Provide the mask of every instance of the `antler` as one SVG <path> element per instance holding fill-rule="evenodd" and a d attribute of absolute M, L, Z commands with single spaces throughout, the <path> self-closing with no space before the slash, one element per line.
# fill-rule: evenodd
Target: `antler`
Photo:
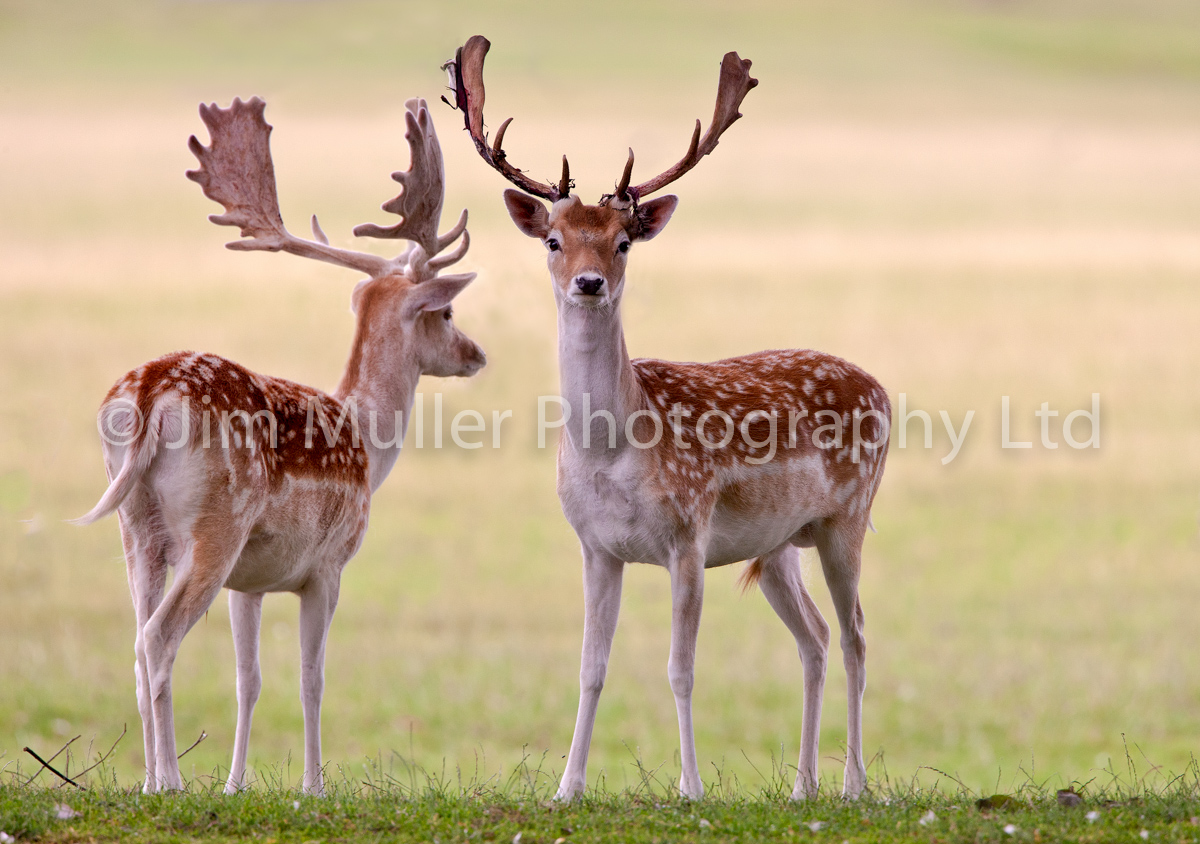
<path fill-rule="evenodd" d="M 701 139 L 701 121 L 697 120 L 688 150 L 684 157 L 672 167 L 658 176 L 633 187 L 629 186 L 635 156 L 631 148 L 622 178 L 612 196 L 622 202 L 635 202 L 640 198 L 657 191 L 679 178 L 695 166 L 702 157 L 716 149 L 720 136 L 742 115 L 737 111 L 745 96 L 758 84 L 758 80 L 748 75 L 752 61 L 741 59 L 736 52 L 731 51 L 723 57 L 714 116 L 708 129 Z"/>
<path fill-rule="evenodd" d="M 366 272 L 374 278 L 392 270 L 394 263 L 378 256 L 330 247 L 313 216 L 313 231 L 319 242 L 295 237 L 286 231 L 279 210 L 273 166 L 269 148 L 270 125 L 262 118 L 266 102 L 256 97 L 245 103 L 236 97 L 228 110 L 215 105 L 200 105 L 200 116 L 209 130 L 213 145 L 205 148 L 193 134 L 189 140 L 189 147 L 200 163 L 200 169 L 186 172 L 187 177 L 200 184 L 205 194 L 225 207 L 227 213 L 208 217 L 215 224 L 240 227 L 242 236 L 251 239 L 227 243 L 227 248 L 240 251 L 284 251 Z"/>
<path fill-rule="evenodd" d="M 476 34 L 457 50 L 455 58 L 442 66 L 448 71 L 450 87 L 455 93 L 455 101 L 452 105 L 463 112 L 465 126 L 482 158 L 508 180 L 527 193 L 553 202 L 568 196 L 572 185 L 567 158 L 563 155 L 562 176 L 556 187 L 533 180 L 509 163 L 502 146 L 504 134 L 513 118 L 506 119 L 497 131 L 493 143 L 489 147 L 483 126 L 483 110 L 485 95 L 483 80 L 483 64 L 491 43 L 484 37 Z"/>
<path fill-rule="evenodd" d="M 401 222 L 388 230 L 368 223 L 355 229 L 355 234 L 410 239 L 417 245 L 396 259 L 331 247 L 316 218 L 312 218 L 314 241 L 296 237 L 286 230 L 279 210 L 273 165 L 269 148 L 270 126 L 263 117 L 265 102 L 256 96 L 246 103 L 236 98 L 228 109 L 202 104 L 199 112 L 212 137 L 211 147 L 205 147 L 192 135 L 188 146 L 201 164 L 198 170 L 187 171 L 186 176 L 200 184 L 206 196 L 225 206 L 226 214 L 209 216 L 215 224 L 238 226 L 246 240 L 229 242 L 227 248 L 240 251 L 282 251 L 359 270 L 374 278 L 407 270 L 415 281 L 421 281 L 463 257 L 470 243 L 465 231 L 467 215 L 465 209 L 457 225 L 443 237 L 435 233 L 445 192 L 441 153 L 424 100 L 408 100 L 406 120 L 413 161 L 409 171 L 393 174 L 406 188 L 382 208 L 404 216 Z M 464 242 L 450 255 L 432 258 L 462 234 Z"/>
<path fill-rule="evenodd" d="M 410 145 L 411 161 L 409 170 L 392 173 L 392 178 L 403 186 L 401 193 L 381 206 L 383 210 L 402 216 L 401 222 L 387 228 L 372 224 L 362 224 L 354 228 L 354 235 L 384 238 L 405 238 L 418 245 L 409 258 L 417 281 L 427 275 L 426 268 L 433 273 L 462 259 L 469 247 L 470 239 L 466 231 L 467 211 L 463 210 L 456 225 L 444 235 L 437 234 L 445 191 L 443 157 L 426 101 L 420 97 L 406 101 L 406 139 Z M 434 257 L 461 236 L 463 240 L 458 249 L 449 255 Z"/>

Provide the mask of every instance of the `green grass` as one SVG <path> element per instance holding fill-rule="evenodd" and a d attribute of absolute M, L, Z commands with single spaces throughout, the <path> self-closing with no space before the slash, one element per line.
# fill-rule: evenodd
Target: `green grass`
<path fill-rule="evenodd" d="M 21 839 L 48 841 L 310 841 L 519 842 L 526 844 L 581 842 L 829 841 L 882 842 L 913 839 L 936 842 L 1021 841 L 1194 841 L 1200 838 L 1200 772 L 1194 762 L 1179 776 L 1140 772 L 1129 756 L 1125 770 L 1110 769 L 1091 781 L 1071 785 L 1080 800 L 1064 806 L 1056 790 L 1030 776 L 1011 794 L 978 794 L 944 777 L 931 788 L 877 773 L 863 799 L 847 802 L 829 789 L 802 804 L 788 800 L 791 773 L 785 766 L 770 768 L 755 784 L 721 776 L 702 801 L 681 799 L 654 770 L 639 767 L 640 781 L 628 790 L 612 791 L 602 785 L 577 802 L 560 805 L 551 800 L 555 781 L 544 760 L 524 760 L 505 777 L 485 777 L 467 769 L 424 771 L 395 756 L 334 772 L 325 798 L 302 797 L 284 786 L 278 773 L 258 788 L 232 796 L 223 795 L 218 778 L 200 778 L 179 794 L 147 796 L 119 786 L 102 767 L 84 781 L 86 790 L 30 784 L 13 773 L 0 788 L 0 830 Z"/>
<path fill-rule="evenodd" d="M 907 779 L 881 786 L 893 807 L 818 802 L 840 839 L 863 811 L 895 812 L 888 829 L 949 837 L 951 820 L 967 835 L 1003 835 L 960 797 L 924 791 L 957 776 L 973 794 L 1024 791 L 1039 807 L 1013 822 L 1048 838 L 1060 818 L 1075 836 L 1163 835 L 1185 797 L 1164 781 L 1115 786 L 1104 772 L 1125 759 L 1187 772 L 1200 737 L 1200 45 L 1190 4 L 747 3 L 614 4 L 0 3 L 0 767 L 22 760 L 21 747 L 48 754 L 77 733 L 104 748 L 129 728 L 109 763 L 105 800 L 151 812 L 217 812 L 209 777 L 230 762 L 234 713 L 233 659 L 224 600 L 183 644 L 174 691 L 180 745 L 211 736 L 184 760 L 193 794 L 178 801 L 123 798 L 142 765 L 133 689 L 131 613 L 115 523 L 79 530 L 61 521 L 87 511 L 104 489 L 94 409 L 113 380 L 142 361 L 180 347 L 217 351 L 253 368 L 326 387 L 336 383 L 351 337 L 352 277 L 282 255 L 231 254 L 205 216 L 216 210 L 184 176 L 198 103 L 258 93 L 267 99 L 284 218 L 296 231 L 314 210 L 336 244 L 395 192 L 386 174 L 405 165 L 400 104 L 407 95 L 437 98 L 444 80 L 436 65 L 473 32 L 489 34 L 489 122 L 514 114 L 509 151 L 542 176 L 565 150 L 586 196 L 599 196 L 634 144 L 640 168 L 673 162 L 695 115 L 708 115 L 717 58 L 727 48 L 752 58 L 761 83 L 715 154 L 679 185 L 681 206 L 669 229 L 632 257 L 625 313 L 632 354 L 699 361 L 770 347 L 818 347 L 858 362 L 935 420 L 933 449 L 894 444 L 868 539 L 862 598 L 867 620 L 868 686 L 863 721 L 873 777 L 882 759 Z M 348 569 L 331 633 L 323 739 L 335 779 L 357 784 L 363 759 L 408 760 L 422 771 L 466 772 L 495 792 L 466 800 L 455 772 L 401 796 L 432 816 L 477 818 L 491 805 L 536 804 L 562 764 L 575 709 L 581 627 L 578 545 L 553 492 L 553 454 L 535 448 L 536 397 L 556 390 L 553 306 L 538 246 L 515 233 L 499 202 L 502 181 L 483 167 L 444 106 L 434 104 L 446 158 L 449 212 L 468 205 L 478 281 L 462 297 L 455 318 L 489 352 L 490 366 L 470 382 L 426 381 L 426 397 L 443 390 L 448 418 L 458 409 L 513 410 L 502 449 L 406 451 L 376 499 L 366 544 Z M 710 805 L 760 834 L 817 816 L 788 806 L 756 774 L 793 763 L 798 749 L 802 674 L 793 643 L 759 595 L 738 596 L 732 568 L 709 573 L 701 632 L 694 718 Z M 625 602 L 593 744 L 590 779 L 603 794 L 579 811 L 645 810 L 639 761 L 659 773 L 656 795 L 677 775 L 675 714 L 666 676 L 668 580 L 662 572 L 635 566 L 626 579 Z M 295 598 L 273 595 L 264 606 L 264 684 L 249 753 L 257 789 L 244 802 L 284 811 L 302 747 Z M 1103 395 L 1103 446 L 1095 452 L 999 449 L 1000 397 L 1010 395 L 1021 439 L 1037 439 L 1033 411 L 1044 401 L 1065 413 Z M 832 795 L 845 739 L 844 678 L 836 650 L 830 661 L 820 765 Z M 1041 805 L 1071 782 L 1089 782 L 1102 822 Z M 937 411 L 977 413 L 962 453 L 952 464 Z M 5 798 L 31 817 L 62 794 L 6 786 Z M 533 791 L 508 783 L 523 758 L 545 759 Z M 683 823 L 694 810 L 668 798 L 648 823 Z M 279 837 L 336 837 L 328 828 L 277 827 Z M 815 561 L 805 563 L 813 594 L 831 612 Z M 113 810 L 149 835 L 152 816 Z M 930 804 L 944 828 L 913 826 Z M 68 824 L 39 820 L 44 835 L 66 837 Z M 550 837 L 554 814 L 529 808 Z"/>

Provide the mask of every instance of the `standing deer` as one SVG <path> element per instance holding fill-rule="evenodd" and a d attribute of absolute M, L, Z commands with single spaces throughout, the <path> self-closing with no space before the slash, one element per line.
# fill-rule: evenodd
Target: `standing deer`
<path fill-rule="evenodd" d="M 794 800 L 818 792 L 818 737 L 830 629 L 802 583 L 799 548 L 816 546 L 840 624 L 849 693 L 844 795 L 858 797 L 867 783 L 861 748 L 861 705 L 865 684 L 863 614 L 858 597 L 861 547 L 885 463 L 891 410 L 886 392 L 869 374 L 842 359 L 810 350 L 767 351 L 711 363 L 680 363 L 628 357 L 620 313 L 630 244 L 651 239 L 664 229 L 678 202 L 673 195 L 642 201 L 693 168 L 740 115 L 737 107 L 757 81 L 749 76 L 750 63 L 731 51 L 723 59 L 714 119 L 702 139 L 698 120 L 687 154 L 674 167 L 642 184 L 631 185 L 633 151 L 613 193 L 588 206 L 573 194 L 566 157 L 558 185 L 538 183 L 510 164 L 502 146 L 506 120 L 490 146 L 483 130 L 483 65 L 490 43 L 475 35 L 447 65 L 456 99 L 476 149 L 486 162 L 520 188 L 503 193 L 509 213 L 520 231 L 544 243 L 557 309 L 563 424 L 557 459 L 557 487 L 562 508 L 582 544 L 585 612 L 578 716 L 557 799 L 571 799 L 585 790 L 589 746 L 619 611 L 624 565 L 635 561 L 662 566 L 671 576 L 672 630 L 668 674 L 677 709 L 681 749 L 680 792 L 691 799 L 703 795 L 694 745 L 691 700 L 705 569 L 750 559 L 742 581 L 756 583 L 796 640 L 804 671 L 803 726 Z"/>
<path fill-rule="evenodd" d="M 345 370 L 334 394 L 254 372 L 220 356 L 178 352 L 147 363 L 122 377 L 105 396 L 98 418 L 110 487 L 81 525 L 118 512 L 137 627 L 135 675 L 146 757 L 145 792 L 183 787 L 176 752 L 171 691 L 172 667 L 182 640 L 224 587 L 228 588 L 237 667 L 238 718 L 227 794 L 243 788 L 252 713 L 262 685 L 258 654 L 262 598 L 266 592 L 295 592 L 300 598 L 301 692 L 305 725 L 304 792 L 323 793 L 320 728 L 326 638 L 338 597 L 341 572 L 359 547 L 367 528 L 370 499 L 396 462 L 420 375 L 471 376 L 485 364 L 484 352 L 451 323 L 451 302 L 476 274 L 438 275 L 467 252 L 466 210 L 450 232 L 437 235 L 445 188 L 442 155 L 425 101 L 406 102 L 406 135 L 413 159 L 409 171 L 392 174 L 404 189 L 381 207 L 403 218 L 395 226 L 360 225 L 354 234 L 410 240 L 413 245 L 396 259 L 331 247 L 313 216 L 315 242 L 290 235 L 280 217 L 263 100 L 234 100 L 230 109 L 201 105 L 200 114 L 213 140 L 207 149 L 193 136 L 188 143 L 201 167 L 186 174 L 227 211 L 209 218 L 216 224 L 238 226 L 244 238 L 226 245 L 240 251 L 283 251 L 365 272 L 351 299 L 358 326 Z M 461 246 L 444 256 L 437 255 L 461 236 Z M 174 566 L 174 581 L 166 589 L 167 571 Z"/>

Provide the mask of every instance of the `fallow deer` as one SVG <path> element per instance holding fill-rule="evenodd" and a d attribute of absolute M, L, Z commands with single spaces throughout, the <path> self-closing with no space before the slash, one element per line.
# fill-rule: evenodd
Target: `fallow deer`
<path fill-rule="evenodd" d="M 566 156 L 558 185 L 538 183 L 510 164 L 502 147 L 506 120 L 490 145 L 483 129 L 483 65 L 490 43 L 475 35 L 446 66 L 466 128 L 483 160 L 520 188 L 503 193 L 509 213 L 520 231 L 545 243 L 557 309 L 560 376 L 565 420 L 556 462 L 561 506 L 582 544 L 585 611 L 578 716 L 557 798 L 571 799 L 586 789 L 586 767 L 591 735 L 618 617 L 624 565 L 634 561 L 662 566 L 670 573 L 673 610 L 668 676 L 676 703 L 681 745 L 680 792 L 691 799 L 703 796 L 693 737 L 691 698 L 705 568 L 751 560 L 742 577 L 747 586 L 756 583 L 795 638 L 803 665 L 804 697 L 800 753 L 793 799 L 818 792 L 818 737 L 830 629 L 801 581 L 800 548 L 816 546 L 840 624 L 849 695 L 844 794 L 856 798 L 867 784 L 861 749 L 861 706 L 865 683 L 863 615 L 858 596 L 861 548 L 885 464 L 891 412 L 886 391 L 865 371 L 837 357 L 809 350 L 766 351 L 711 363 L 680 363 L 628 357 L 620 310 L 630 245 L 656 237 L 676 209 L 675 195 L 643 201 L 693 168 L 737 118 L 742 99 L 758 82 L 749 75 L 750 62 L 731 52 L 723 57 L 714 119 L 702 139 L 698 120 L 686 156 L 663 174 L 632 186 L 633 151 L 613 193 L 588 206 L 573 194 Z"/>
<path fill-rule="evenodd" d="M 361 224 L 354 234 L 411 240 L 408 250 L 394 259 L 332 247 L 313 216 L 314 241 L 288 233 L 279 211 L 263 101 L 257 97 L 226 109 L 202 104 L 199 112 L 213 139 L 206 148 L 193 135 L 188 142 L 201 167 L 186 174 L 227 211 L 209 218 L 216 224 L 238 226 L 244 239 L 226 244 L 229 249 L 289 252 L 367 273 L 351 295 L 357 325 L 349 360 L 333 394 L 254 372 L 217 355 L 177 352 L 145 364 L 122 377 L 107 394 L 98 416 L 110 486 L 93 510 L 77 521 L 87 524 L 117 510 L 136 618 L 136 688 L 144 735 L 147 792 L 183 787 L 176 752 L 171 691 L 172 669 L 181 641 L 223 588 L 228 588 L 236 657 L 238 717 L 227 793 L 243 788 L 252 713 L 261 688 L 258 648 L 262 598 L 266 592 L 294 592 L 300 597 L 301 691 L 305 729 L 304 792 L 323 793 L 320 718 L 327 634 L 338 597 L 341 572 L 359 547 L 367 527 L 370 499 L 396 462 L 420 375 L 471 376 L 485 364 L 483 351 L 451 322 L 451 302 L 476 274 L 439 275 L 439 271 L 461 259 L 469 246 L 465 209 L 452 231 L 437 235 L 445 188 L 442 155 L 425 101 L 406 102 L 406 135 L 413 159 L 409 170 L 392 174 L 404 188 L 382 208 L 403 218 L 391 227 Z M 461 245 L 451 253 L 437 255 L 461 236 Z"/>

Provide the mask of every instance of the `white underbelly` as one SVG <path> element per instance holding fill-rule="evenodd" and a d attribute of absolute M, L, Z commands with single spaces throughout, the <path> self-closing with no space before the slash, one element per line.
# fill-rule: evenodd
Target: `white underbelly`
<path fill-rule="evenodd" d="M 685 530 L 696 529 L 704 539 L 703 553 L 706 567 L 722 566 L 757 557 L 788 544 L 807 525 L 828 515 L 834 503 L 833 490 L 819 458 L 759 469 L 747 467 L 726 474 L 721 481 L 723 485 L 711 513 L 688 513 L 688 503 L 665 498 L 640 476 L 638 465 L 618 463 L 597 471 L 581 465 L 564 477 L 560 466 L 559 492 L 565 514 L 584 544 L 601 548 L 621 560 L 670 566 L 674 555 L 687 552 Z"/>
<path fill-rule="evenodd" d="M 268 536 L 264 537 L 251 537 L 225 584 L 227 588 L 250 593 L 296 591 L 304 586 L 320 566 L 320 559 L 313 553 L 311 548 L 298 547 L 291 537 Z"/>
<path fill-rule="evenodd" d="M 366 530 L 366 515 L 355 495 L 341 492 L 323 495 L 315 492 L 309 496 L 283 496 L 269 504 L 251 532 L 239 558 L 225 584 L 227 588 L 247 592 L 278 592 L 297 591 L 320 572 L 336 577 L 357 550 Z"/>
<path fill-rule="evenodd" d="M 717 512 L 714 516 L 711 536 L 706 549 L 706 567 L 718 567 L 763 555 L 788 543 L 810 519 L 806 513 L 797 513 L 793 517 L 753 520 L 728 518 L 728 514 Z"/>

